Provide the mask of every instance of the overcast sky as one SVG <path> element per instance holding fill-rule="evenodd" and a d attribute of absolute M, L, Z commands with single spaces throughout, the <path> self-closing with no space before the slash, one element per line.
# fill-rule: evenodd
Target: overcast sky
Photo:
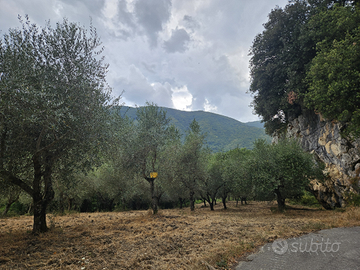
<path fill-rule="evenodd" d="M 122 101 L 129 106 L 144 105 L 147 100 L 161 106 L 190 111 L 203 110 L 231 117 L 242 122 L 254 121 L 259 119 L 252 111 L 250 104 L 252 100 L 251 95 L 246 93 L 249 87 L 249 49 L 255 36 L 264 30 L 262 24 L 266 22 L 269 12 L 277 6 L 283 7 L 289 2 L 285 0 L 112 0 L 0 0 L 0 25 L 1 35 L 7 32 L 9 28 L 20 27 L 17 16 L 28 14 L 32 22 L 42 26 L 50 19 L 51 24 L 60 21 L 65 17 L 70 21 L 89 27 L 90 16 L 105 47 L 105 61 L 110 64 L 107 80 L 113 90 L 113 95 L 117 96 L 124 90 Z"/>

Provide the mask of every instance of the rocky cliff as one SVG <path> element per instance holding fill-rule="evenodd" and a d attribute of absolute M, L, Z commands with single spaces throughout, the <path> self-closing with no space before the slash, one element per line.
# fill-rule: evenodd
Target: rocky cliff
<path fill-rule="evenodd" d="M 359 193 L 360 185 L 360 139 L 351 139 L 342 137 L 340 133 L 343 126 L 338 122 L 331 122 L 324 119 L 320 115 L 310 114 L 312 115 L 301 116 L 292 121 L 288 126 L 286 133 L 288 137 L 294 137 L 299 138 L 301 144 L 306 151 L 313 152 L 322 161 L 326 164 L 326 171 L 329 176 L 327 180 L 322 182 L 318 181 L 312 181 L 312 191 L 322 205 L 327 209 L 331 209 L 337 207 L 342 207 L 346 205 L 350 195 Z"/>

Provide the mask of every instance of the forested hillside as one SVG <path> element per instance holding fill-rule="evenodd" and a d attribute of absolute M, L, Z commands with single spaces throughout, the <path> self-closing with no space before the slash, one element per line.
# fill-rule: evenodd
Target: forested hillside
<path fill-rule="evenodd" d="M 166 112 L 168 117 L 171 118 L 173 124 L 179 129 L 181 134 L 184 135 L 190 124 L 195 119 L 199 124 L 201 129 L 206 135 L 206 141 L 208 146 L 215 152 L 221 151 L 225 151 L 236 148 L 235 147 L 253 149 L 253 142 L 257 139 L 265 139 L 270 142 L 270 136 L 266 135 L 261 123 L 259 121 L 255 122 L 243 123 L 231 118 L 213 113 L 201 111 L 190 112 L 167 108 L 161 108 Z M 136 108 L 128 107 L 124 106 L 121 110 L 122 115 L 127 115 L 129 118 L 136 119 Z"/>
<path fill-rule="evenodd" d="M 264 123 L 263 123 L 260 121 L 254 121 L 250 122 L 247 122 L 245 123 L 246 125 L 255 127 L 263 129 L 264 127 Z"/>

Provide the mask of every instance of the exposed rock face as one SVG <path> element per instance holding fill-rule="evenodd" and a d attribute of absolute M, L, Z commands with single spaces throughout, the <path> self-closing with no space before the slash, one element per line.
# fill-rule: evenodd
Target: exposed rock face
<path fill-rule="evenodd" d="M 323 183 L 316 181 L 312 181 L 313 192 L 321 204 L 327 209 L 345 206 L 350 193 L 359 193 L 360 181 L 360 139 L 352 140 L 341 137 L 340 133 L 342 126 L 339 122 L 331 122 L 324 119 L 319 115 L 312 115 L 300 116 L 289 124 L 287 130 L 287 137 L 294 137 L 299 139 L 303 148 L 307 151 L 315 153 L 318 158 L 326 164 L 326 170 L 329 174 L 330 178 Z"/>

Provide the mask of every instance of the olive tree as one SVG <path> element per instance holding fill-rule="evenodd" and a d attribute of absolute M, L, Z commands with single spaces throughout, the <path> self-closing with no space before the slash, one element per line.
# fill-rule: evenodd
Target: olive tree
<path fill-rule="evenodd" d="M 0 39 L 0 176 L 6 181 L 20 187 L 33 198 L 34 218 L 33 233 L 46 232 L 46 208 L 54 197 L 53 175 L 64 166 L 70 167 L 75 166 L 85 169 L 93 165 L 97 158 L 97 153 L 106 138 L 106 131 L 108 127 L 109 107 L 111 103 L 110 89 L 105 78 L 108 67 L 101 55 L 103 49 L 94 27 L 90 26 L 90 32 L 80 25 L 64 20 L 53 27 L 48 23 L 42 28 L 30 23 L 27 17 L 24 23 L 19 16 L 22 29 L 12 29 Z"/>
<path fill-rule="evenodd" d="M 308 187 L 312 179 L 320 179 L 324 177 L 322 164 L 317 163 L 312 155 L 304 151 L 296 140 L 282 139 L 276 144 L 268 144 L 263 140 L 259 140 L 255 142 L 253 152 L 253 157 L 247 164 L 248 168 L 251 172 L 252 180 L 252 184 L 257 198 L 267 200 L 277 199 L 278 207 L 281 212 L 285 207 L 285 199 L 290 198 L 295 198 L 303 195 L 304 190 Z"/>
<path fill-rule="evenodd" d="M 178 156 L 178 165 L 176 171 L 177 181 L 179 181 L 183 187 L 187 190 L 190 202 L 190 207 L 191 211 L 195 211 L 195 194 L 199 189 L 199 185 L 201 181 L 206 175 L 206 170 L 207 154 L 209 150 L 204 147 L 205 135 L 201 132 L 199 123 L 194 119 L 190 124 L 189 129 L 185 137 L 185 141 L 180 152 Z"/>
<path fill-rule="evenodd" d="M 123 136 L 123 150 L 121 154 L 125 168 L 131 172 L 138 174 L 150 184 L 150 192 L 152 200 L 151 206 L 154 214 L 158 213 L 158 202 L 162 192 L 156 192 L 160 190 L 154 186 L 156 178 L 150 173 L 159 171 L 163 165 L 159 159 L 160 154 L 166 147 L 171 140 L 178 140 L 178 132 L 171 123 L 171 119 L 166 116 L 166 112 L 153 103 L 147 103 L 146 106 L 137 108 L 136 119 L 132 125 L 128 128 L 128 136 Z"/>
<path fill-rule="evenodd" d="M 199 178 L 199 193 L 202 199 L 208 202 L 210 207 L 210 210 L 214 211 L 214 204 L 219 193 L 220 188 L 222 188 L 224 184 L 223 179 L 223 167 L 224 153 L 216 153 L 209 155 L 207 162 L 206 170 L 203 176 Z"/>
<path fill-rule="evenodd" d="M 254 191 L 252 186 L 251 177 L 251 169 L 247 166 L 247 162 L 251 159 L 252 151 L 248 149 L 244 148 L 235 148 L 225 153 L 224 167 L 222 175 L 225 183 L 227 183 L 225 187 L 228 191 L 235 199 L 238 205 L 238 201 L 241 200 L 241 204 L 244 200 L 246 203 L 246 199 L 254 196 Z"/>
<path fill-rule="evenodd" d="M 185 187 L 178 177 L 178 156 L 180 155 L 182 148 L 182 143 L 179 137 L 179 139 L 173 141 L 165 147 L 159 158 L 162 165 L 159 171 L 159 179 L 158 183 L 160 183 L 167 196 L 171 202 L 178 202 L 181 209 L 183 207 L 188 197 L 188 193 Z"/>

